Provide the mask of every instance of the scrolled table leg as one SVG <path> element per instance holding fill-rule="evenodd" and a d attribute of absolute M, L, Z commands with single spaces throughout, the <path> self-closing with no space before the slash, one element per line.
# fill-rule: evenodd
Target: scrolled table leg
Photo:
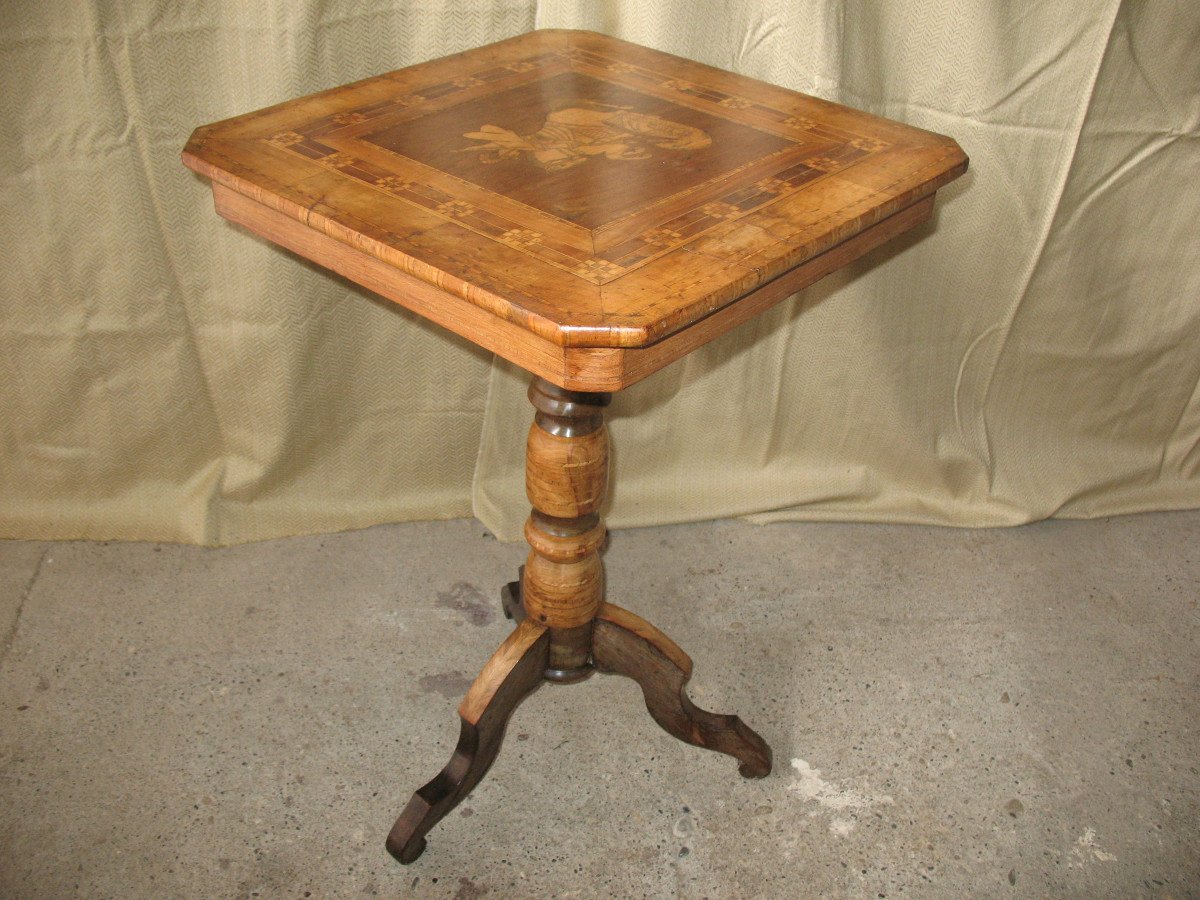
<path fill-rule="evenodd" d="M 654 720 L 667 732 L 687 743 L 733 756 L 739 760 L 739 772 L 746 778 L 760 778 L 770 774 L 773 754 L 766 742 L 735 715 L 710 713 L 695 706 L 686 694 L 686 684 L 692 673 L 691 659 L 665 634 L 638 616 L 615 605 L 603 603 L 598 611 L 593 633 L 593 662 L 598 671 L 623 675 L 637 681 L 642 689 L 647 708 Z"/>
<path fill-rule="evenodd" d="M 437 776 L 415 792 L 391 830 L 386 842 L 387 850 L 401 863 L 408 864 L 418 858 L 425 848 L 425 834 L 464 799 L 485 775 L 499 753 L 508 719 L 519 704 L 542 684 L 548 658 L 549 632 L 541 625 L 527 620 L 519 624 L 485 666 L 469 690 L 459 709 L 461 723 L 459 740 L 451 759 Z"/>

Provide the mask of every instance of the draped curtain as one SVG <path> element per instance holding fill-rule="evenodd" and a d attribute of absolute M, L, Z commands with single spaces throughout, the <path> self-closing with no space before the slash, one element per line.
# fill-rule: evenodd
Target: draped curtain
<path fill-rule="evenodd" d="M 937 218 L 617 396 L 609 417 L 615 451 L 609 522 L 618 527 L 741 515 L 756 519 L 846 519 L 982 526 L 1200 505 L 1200 10 L 1191 0 L 1041 4 L 999 0 L 607 2 L 510 0 L 412 3 L 303 0 L 182 4 L 159 0 L 53 3 L 18 0 L 0 6 L 0 263 L 0 537 L 121 538 L 221 544 L 409 519 L 475 514 L 501 538 L 517 538 L 527 509 L 522 480 L 526 376 L 503 361 L 216 217 L 206 184 L 179 165 L 178 154 L 192 127 L 307 93 L 541 27 L 589 28 L 954 136 L 971 156 L 971 171 L 940 193 Z"/>

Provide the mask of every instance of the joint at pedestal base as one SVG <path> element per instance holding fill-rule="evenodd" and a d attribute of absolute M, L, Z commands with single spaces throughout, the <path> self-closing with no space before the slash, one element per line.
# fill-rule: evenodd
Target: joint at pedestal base
<path fill-rule="evenodd" d="M 588 661 L 585 665 L 564 669 L 547 668 L 544 673 L 544 678 L 548 681 L 559 684 L 570 684 L 580 682 L 587 679 L 596 671 L 592 663 Z"/>
<path fill-rule="evenodd" d="M 544 673 L 545 680 L 559 684 L 570 684 L 585 680 L 595 672 L 590 655 L 591 626 L 588 626 L 583 649 L 587 657 L 583 664 L 571 666 L 556 666 L 552 664 L 547 667 Z M 521 588 L 525 566 L 519 567 L 517 580 L 506 584 L 501 591 L 501 604 L 504 616 L 519 625 L 526 617 Z"/>
<path fill-rule="evenodd" d="M 691 674 L 692 662 L 674 642 L 651 624 L 622 608 L 604 602 L 595 621 L 585 628 L 590 650 L 582 666 L 554 667 L 552 631 L 528 619 L 522 621 L 485 667 L 460 706 L 461 727 L 459 743 L 451 759 L 439 775 L 416 792 L 394 826 L 386 844 L 390 853 L 402 863 L 412 863 L 425 848 L 425 834 L 467 795 L 485 774 L 499 751 L 508 718 L 519 703 L 543 682 L 572 683 L 599 671 L 627 676 L 640 684 L 648 712 L 662 728 L 682 741 L 734 757 L 744 778 L 762 778 L 771 772 L 772 754 L 766 742 L 735 715 L 717 714 L 695 707 L 684 690 Z M 569 651 L 571 643 L 581 647 L 584 629 L 568 629 L 558 635 Z M 520 582 L 507 586 L 508 599 L 520 612 Z"/>
<path fill-rule="evenodd" d="M 607 485 L 608 447 L 602 412 L 609 395 L 568 391 L 536 378 L 528 394 L 537 412 L 527 440 L 526 490 L 533 507 L 525 532 L 531 551 L 516 580 L 502 590 L 503 612 L 518 625 L 476 679 L 460 707 L 460 740 L 450 761 L 436 777 L 415 793 L 394 825 L 387 842 L 388 850 L 403 863 L 413 862 L 425 848 L 425 834 L 472 790 L 498 754 L 507 722 L 515 707 L 542 683 L 576 684 L 598 671 L 628 676 L 640 685 L 649 714 L 667 732 L 685 742 L 735 757 L 743 777 L 763 777 L 771 771 L 771 752 L 767 744 L 735 715 L 717 714 L 695 707 L 685 690 L 693 665 L 685 653 L 658 629 L 636 615 L 604 601 L 605 588 L 600 551 L 606 534 L 600 511 Z"/>

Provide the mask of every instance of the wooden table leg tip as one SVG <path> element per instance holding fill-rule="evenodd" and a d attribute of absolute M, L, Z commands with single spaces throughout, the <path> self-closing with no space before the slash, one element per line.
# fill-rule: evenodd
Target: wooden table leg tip
<path fill-rule="evenodd" d="M 738 719 L 735 730 L 748 746 L 750 752 L 747 758 L 740 758 L 739 773 L 746 778 L 764 778 L 771 773 L 773 765 L 773 753 L 770 746 L 755 732 Z"/>
<path fill-rule="evenodd" d="M 738 771 L 740 775 L 745 778 L 752 779 L 759 779 L 767 777 L 772 772 L 772 762 L 769 757 L 764 761 L 748 761 L 740 763 Z"/>
<path fill-rule="evenodd" d="M 410 864 L 420 857 L 428 844 L 423 836 L 414 840 L 411 839 L 402 844 L 390 835 L 385 845 L 388 851 L 399 863 L 406 865 Z"/>

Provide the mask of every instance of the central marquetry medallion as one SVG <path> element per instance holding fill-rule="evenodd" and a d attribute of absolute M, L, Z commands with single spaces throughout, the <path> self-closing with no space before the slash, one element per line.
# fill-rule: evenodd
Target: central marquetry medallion
<path fill-rule="evenodd" d="M 607 107 L 599 105 L 595 108 L 569 107 L 549 114 L 541 128 L 535 133 L 520 135 L 508 129 L 491 124 L 483 125 L 479 131 L 466 133 L 464 137 L 484 142 L 478 160 L 487 163 L 527 156 L 547 171 L 558 171 L 582 164 L 590 157 L 601 156 L 610 160 L 650 160 L 652 147 L 670 150 L 701 150 L 711 145 L 711 138 L 702 130 L 655 116 L 632 112 L 626 107 Z"/>
<path fill-rule="evenodd" d="M 796 141 L 586 74 L 568 71 L 543 80 L 525 83 L 363 135 L 363 139 L 390 152 L 588 230 L 600 229 L 679 195 L 683 205 L 700 198 L 707 183 L 713 183 L 707 201 L 728 190 L 730 172 L 794 149 Z"/>

